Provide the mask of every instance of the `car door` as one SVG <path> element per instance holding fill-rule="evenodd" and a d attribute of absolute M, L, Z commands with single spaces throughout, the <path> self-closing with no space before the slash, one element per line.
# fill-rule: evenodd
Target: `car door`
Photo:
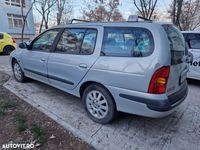
<path fill-rule="evenodd" d="M 24 71 L 26 76 L 39 80 L 44 82 L 48 82 L 47 73 L 47 63 L 49 56 L 54 40 L 56 37 L 58 33 L 58 29 L 53 29 L 45 32 L 39 36 L 30 44 L 29 49 L 24 50 L 21 55 Z"/>
<path fill-rule="evenodd" d="M 190 68 L 190 70 L 188 74 L 189 77 L 197 79 L 200 79 L 200 33 L 188 33 L 186 37 L 185 37 L 186 39 L 186 43 L 189 49 L 189 53 L 190 51 L 193 55 L 193 61 L 191 62 L 189 62 Z"/>
<path fill-rule="evenodd" d="M 97 37 L 97 29 L 89 29 L 67 28 L 69 29 L 64 29 L 64 30 L 57 44 L 54 49 L 54 53 L 51 53 L 49 57 L 48 66 L 48 76 L 51 84 L 57 87 L 66 90 L 74 89 L 83 78 L 91 67 L 95 62 L 98 57 L 98 55 L 94 53 L 95 49 L 96 42 L 99 37 Z"/>

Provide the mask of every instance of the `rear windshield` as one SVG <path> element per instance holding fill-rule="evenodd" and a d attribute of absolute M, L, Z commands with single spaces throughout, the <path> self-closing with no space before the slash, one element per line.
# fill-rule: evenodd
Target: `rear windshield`
<path fill-rule="evenodd" d="M 153 37 L 150 31 L 146 29 L 142 28 L 128 27 L 106 27 L 104 30 L 104 36 L 102 48 L 102 54 L 105 56 L 125 57 L 143 57 L 148 56 L 152 54 L 154 49 L 154 42 Z"/>
<path fill-rule="evenodd" d="M 163 25 L 163 27 L 167 34 L 169 40 L 171 51 L 172 56 L 171 58 L 172 64 L 177 64 L 182 63 L 182 59 L 187 51 L 185 44 L 185 42 L 184 38 L 182 34 L 174 25 L 170 25 L 166 24 L 167 25 Z"/>

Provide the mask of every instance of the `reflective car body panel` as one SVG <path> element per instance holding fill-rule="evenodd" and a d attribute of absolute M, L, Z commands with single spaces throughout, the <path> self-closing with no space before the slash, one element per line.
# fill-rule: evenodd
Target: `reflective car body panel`
<path fill-rule="evenodd" d="M 173 25 L 160 23 L 148 22 L 126 22 L 122 23 L 86 23 L 72 24 L 56 27 L 46 31 L 37 37 L 30 45 L 27 49 L 16 49 L 11 55 L 11 64 L 14 58 L 19 62 L 26 76 L 48 84 L 76 96 L 81 97 L 81 90 L 84 85 L 91 83 L 98 83 L 105 87 L 111 94 L 115 102 L 118 111 L 151 117 L 162 117 L 167 115 L 174 111 L 177 106 L 184 100 L 187 94 L 187 84 L 185 78 L 188 68 L 187 68 L 185 48 L 183 38 L 177 29 Z M 165 66 L 169 67 L 170 71 L 166 91 L 162 94 L 150 94 L 148 91 L 152 77 L 157 70 Z M 171 47 L 179 44 L 183 47 L 177 48 L 172 52 Z M 133 43 L 137 45 L 135 49 L 129 49 L 129 45 Z M 110 50 L 110 52 L 104 51 L 105 47 Z M 167 25 L 166 30 L 162 25 Z M 174 37 L 179 40 L 174 42 Z M 170 43 L 170 37 L 173 43 Z M 141 39 L 146 40 L 141 42 Z M 153 50 L 148 52 L 148 49 Z M 138 43 L 142 43 L 140 46 Z"/>

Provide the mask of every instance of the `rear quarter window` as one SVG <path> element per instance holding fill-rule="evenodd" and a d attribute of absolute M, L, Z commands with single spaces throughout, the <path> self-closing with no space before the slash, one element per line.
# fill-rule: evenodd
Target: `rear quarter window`
<path fill-rule="evenodd" d="M 154 42 L 153 37 L 150 31 L 146 29 L 142 28 L 130 27 L 105 27 L 104 30 L 104 36 L 103 40 L 102 51 L 103 55 L 107 56 L 124 57 L 144 57 L 148 56 L 152 54 L 154 49 Z"/>

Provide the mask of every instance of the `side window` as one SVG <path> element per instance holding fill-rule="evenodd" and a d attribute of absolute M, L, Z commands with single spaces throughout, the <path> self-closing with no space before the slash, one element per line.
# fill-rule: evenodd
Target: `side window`
<path fill-rule="evenodd" d="M 188 34 L 188 38 L 187 43 L 188 41 L 189 48 L 194 49 L 200 49 L 200 34 L 199 34 L 193 33 L 195 34 Z"/>
<path fill-rule="evenodd" d="M 97 35 L 97 30 L 91 29 L 90 29 L 86 31 L 83 41 L 81 49 L 80 54 L 83 54 L 88 55 L 93 53 L 95 47 Z"/>
<path fill-rule="evenodd" d="M 0 33 L 0 39 L 3 39 L 3 35 L 4 34 Z"/>
<path fill-rule="evenodd" d="M 57 35 L 59 31 L 56 29 L 52 30 L 47 31 L 41 35 L 40 34 L 39 38 L 32 42 L 34 43 L 30 44 L 32 45 L 31 48 L 32 50 L 45 51 L 50 51 L 51 48 L 55 38 L 56 38 Z"/>
<path fill-rule="evenodd" d="M 105 54 L 105 56 L 112 56 L 131 57 L 144 57 L 148 56 L 152 54 L 154 49 L 154 42 L 153 37 L 150 31 L 146 29 L 140 28 L 128 27 L 124 28 L 118 27 L 106 27 L 104 31 L 104 36 L 102 50 L 103 54 Z"/>
<path fill-rule="evenodd" d="M 190 40 L 190 44 L 192 49 L 200 49 L 200 39 L 196 39 L 194 40 Z"/>
<path fill-rule="evenodd" d="M 65 29 L 65 30 L 61 36 L 60 40 L 59 41 L 55 50 L 55 52 L 65 53 L 70 54 L 79 54 L 81 45 L 82 43 L 83 38 L 85 33 L 85 29 Z"/>

